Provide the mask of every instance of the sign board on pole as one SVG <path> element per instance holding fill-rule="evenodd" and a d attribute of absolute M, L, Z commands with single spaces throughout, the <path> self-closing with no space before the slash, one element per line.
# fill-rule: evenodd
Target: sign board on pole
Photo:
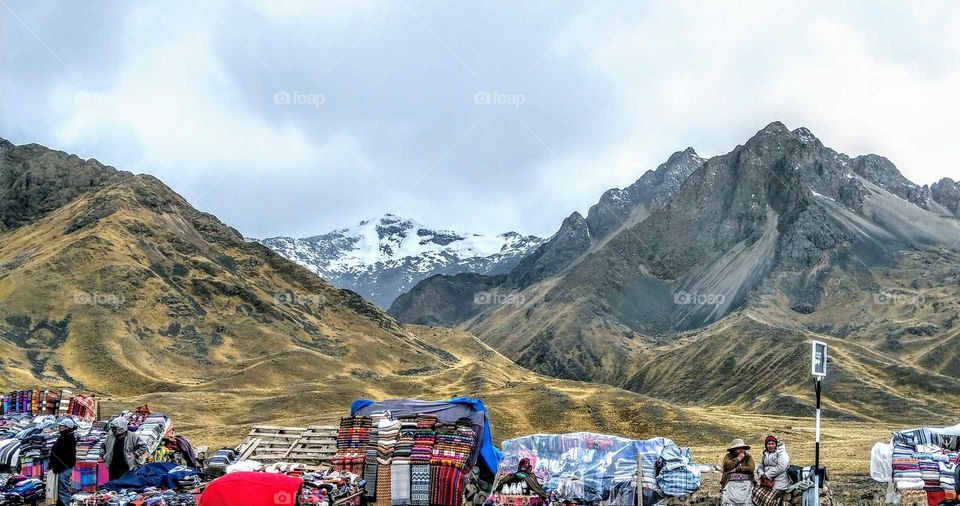
<path fill-rule="evenodd" d="M 812 345 L 812 374 L 818 378 L 822 378 L 826 376 L 827 352 L 827 344 L 819 341 L 813 341 Z"/>

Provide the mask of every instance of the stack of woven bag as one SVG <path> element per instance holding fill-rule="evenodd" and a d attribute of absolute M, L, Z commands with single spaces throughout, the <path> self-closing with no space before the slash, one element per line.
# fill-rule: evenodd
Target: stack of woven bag
<path fill-rule="evenodd" d="M 467 418 L 462 418 L 454 423 L 443 423 L 437 426 L 436 439 L 431 460 L 432 483 L 430 504 L 436 506 L 456 506 L 460 503 L 470 468 L 470 457 L 476 444 L 477 437 L 471 421 Z"/>

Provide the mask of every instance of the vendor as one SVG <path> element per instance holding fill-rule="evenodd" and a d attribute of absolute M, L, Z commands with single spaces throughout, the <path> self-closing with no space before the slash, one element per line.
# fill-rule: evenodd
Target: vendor
<path fill-rule="evenodd" d="M 71 418 L 64 418 L 58 423 L 59 435 L 51 449 L 49 463 L 49 470 L 57 476 L 57 487 L 56 506 L 70 506 L 72 499 L 71 488 L 71 475 L 76 463 L 77 451 L 76 424 Z"/>
<path fill-rule="evenodd" d="M 113 420 L 110 424 L 110 429 L 105 440 L 101 444 L 101 451 L 108 470 L 110 481 L 120 478 L 129 471 L 138 468 L 141 457 L 148 452 L 146 444 L 135 434 L 130 434 L 128 430 L 128 420 L 121 416 Z"/>
<path fill-rule="evenodd" d="M 499 482 L 498 489 L 499 493 L 504 493 L 504 488 L 508 485 L 518 485 L 523 493 L 517 495 L 536 495 L 542 498 L 547 498 L 548 494 L 542 487 L 533 472 L 533 468 L 528 458 L 524 458 L 520 460 L 517 471 L 514 473 L 505 475 Z"/>
<path fill-rule="evenodd" d="M 748 452 L 750 446 L 745 443 L 743 439 L 734 439 L 723 458 L 722 465 L 723 474 L 721 478 L 722 506 L 751 506 L 753 502 L 752 498 L 755 478 L 754 474 L 756 468 L 754 460 Z"/>

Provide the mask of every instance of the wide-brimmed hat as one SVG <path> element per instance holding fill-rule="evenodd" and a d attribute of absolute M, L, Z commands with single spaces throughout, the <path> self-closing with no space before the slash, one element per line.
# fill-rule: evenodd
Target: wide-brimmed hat
<path fill-rule="evenodd" d="M 730 446 L 728 447 L 728 451 L 740 448 L 747 450 L 751 447 L 745 443 L 743 439 L 738 438 L 733 440 Z"/>

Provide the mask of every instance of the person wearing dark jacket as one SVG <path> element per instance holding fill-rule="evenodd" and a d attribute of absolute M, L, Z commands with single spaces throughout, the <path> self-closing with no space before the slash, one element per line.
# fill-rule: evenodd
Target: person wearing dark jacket
<path fill-rule="evenodd" d="M 64 418 L 59 423 L 59 436 L 52 447 L 49 462 L 49 470 L 57 475 L 57 506 L 70 506 L 72 495 L 70 487 L 72 471 L 76 464 L 77 447 L 76 428 L 75 422 L 69 418 Z"/>

